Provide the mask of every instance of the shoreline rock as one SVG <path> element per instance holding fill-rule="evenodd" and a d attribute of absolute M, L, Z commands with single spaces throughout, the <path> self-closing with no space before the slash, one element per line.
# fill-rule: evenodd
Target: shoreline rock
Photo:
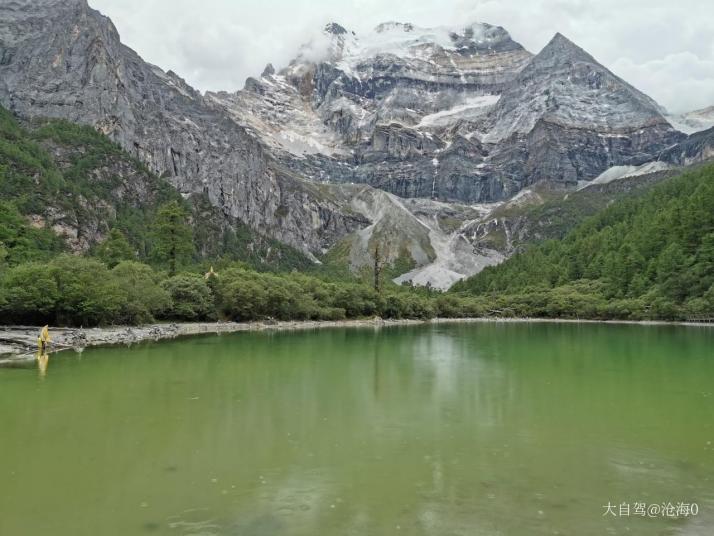
<path fill-rule="evenodd" d="M 385 327 L 433 324 L 474 323 L 569 323 L 612 324 L 693 326 L 714 328 L 714 324 L 690 322 L 642 321 L 616 321 L 524 318 L 438 318 L 426 320 L 400 319 L 384 319 L 376 317 L 372 319 L 365 319 L 334 321 L 277 321 L 271 320 L 244 323 L 230 322 L 213 322 L 154 324 L 139 326 L 123 326 L 88 328 L 49 328 L 52 338 L 51 353 L 72 349 L 79 350 L 90 347 L 102 346 L 125 345 L 147 341 L 156 341 L 197 335 L 231 333 L 254 331 L 283 331 L 334 328 Z M 0 367 L 33 360 L 37 350 L 37 337 L 41 328 L 37 326 L 0 326 Z"/>

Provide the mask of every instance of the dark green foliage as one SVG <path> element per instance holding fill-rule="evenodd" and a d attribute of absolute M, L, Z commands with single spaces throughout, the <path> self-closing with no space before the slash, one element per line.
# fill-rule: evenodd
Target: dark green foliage
<path fill-rule="evenodd" d="M 172 303 L 165 312 L 165 317 L 173 320 L 196 321 L 215 319 L 213 295 L 209 287 L 201 276 L 192 274 L 181 274 L 172 277 L 162 282 L 162 286 L 169 296 Z"/>
<path fill-rule="evenodd" d="M 111 271 L 102 263 L 94 259 L 62 255 L 47 263 L 26 263 L 7 269 L 0 278 L 0 321 L 10 324 L 42 324 L 86 326 L 117 323 L 135 324 L 152 321 L 161 314 L 170 309 L 171 301 L 168 294 L 159 284 L 159 277 L 150 267 L 136 262 L 122 262 Z"/>
<path fill-rule="evenodd" d="M 40 213 L 52 199 L 57 197 L 65 185 L 64 179 L 52 160 L 51 156 L 20 127 L 8 111 L 0 106 L 0 200 L 12 200 L 20 213 Z"/>
<path fill-rule="evenodd" d="M 429 298 L 409 289 L 392 286 L 380 296 L 369 284 L 347 282 L 327 281 L 303 274 L 294 273 L 281 275 L 261 273 L 241 268 L 231 268 L 216 275 L 216 290 L 218 307 L 221 315 L 234 320 L 243 321 L 273 318 L 280 320 L 333 320 L 379 316 L 387 318 L 433 318 L 437 310 Z"/>
<path fill-rule="evenodd" d="M 429 298 L 410 292 L 401 292 L 399 293 L 389 293 L 384 296 L 384 302 L 382 308 L 382 315 L 386 318 L 405 318 L 426 319 L 433 318 L 436 314 L 436 310 L 433 303 Z"/>
<path fill-rule="evenodd" d="M 28 263 L 11 268 L 4 273 L 0 282 L 0 317 L 5 324 L 42 324 L 47 323 L 54 319 L 55 306 L 60 296 L 56 282 L 45 263 Z"/>
<path fill-rule="evenodd" d="M 193 233 L 188 221 L 189 214 L 185 207 L 177 201 L 172 201 L 161 206 L 158 211 L 152 227 L 153 246 L 152 255 L 154 259 L 168 267 L 170 275 L 175 275 L 178 267 L 187 264 L 194 252 Z"/>
<path fill-rule="evenodd" d="M 111 275 L 117 282 L 124 294 L 121 307 L 117 321 L 126 324 L 138 324 L 150 322 L 170 310 L 172 306 L 172 301 L 170 295 L 160 284 L 159 277 L 149 266 L 133 261 L 122 261 L 111 270 Z"/>
<path fill-rule="evenodd" d="M 123 261 L 135 260 L 137 256 L 131 245 L 121 231 L 113 228 L 108 237 L 97 248 L 97 255 L 109 268 L 113 268 Z"/>
<path fill-rule="evenodd" d="M 576 316 L 595 318 L 656 318 L 669 320 L 696 317 L 714 317 L 714 310 L 706 297 L 714 284 L 714 166 L 705 166 L 659 184 L 646 194 L 618 202 L 585 221 L 559 241 L 548 241 L 510 259 L 498 267 L 489 268 L 472 278 L 455 286 L 454 292 L 493 296 L 520 314 L 551 317 Z"/>
<path fill-rule="evenodd" d="M 32 227 L 28 222 L 18 211 L 14 204 L 0 201 L 0 246 L 4 252 L 3 258 L 0 259 L 0 265 L 5 264 L 12 265 L 33 260 L 47 259 L 63 250 L 64 246 L 60 238 L 49 229 Z"/>
<path fill-rule="evenodd" d="M 238 268 L 233 268 L 221 273 L 217 277 L 218 302 L 221 313 L 230 319 L 241 321 L 274 318 L 282 320 L 330 319 L 345 318 L 345 310 L 333 306 L 331 293 L 334 289 L 333 285 L 308 276 L 294 274 L 286 275 L 265 274 Z"/>
<path fill-rule="evenodd" d="M 0 316 L 5 323 L 19 324 L 30 323 L 37 324 L 48 323 L 64 325 L 94 325 L 112 322 L 121 319 L 120 312 L 126 300 L 126 294 L 122 289 L 120 282 L 113 277 L 105 265 L 95 260 L 67 255 L 61 255 L 48 263 L 35 263 L 21 264 L 6 271 L 0 280 Z"/>
<path fill-rule="evenodd" d="M 49 273 L 56 285 L 58 297 L 54 309 L 54 322 L 58 324 L 79 325 L 92 325 L 112 323 L 121 318 L 121 312 L 126 299 L 126 294 L 118 280 L 113 277 L 105 265 L 96 260 L 68 255 L 60 255 L 49 264 Z M 31 285 L 35 282 L 29 281 L 26 285 Z"/>

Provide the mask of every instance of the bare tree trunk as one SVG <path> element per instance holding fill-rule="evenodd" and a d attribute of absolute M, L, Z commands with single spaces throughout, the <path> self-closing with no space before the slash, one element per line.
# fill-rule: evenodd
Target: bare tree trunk
<path fill-rule="evenodd" d="M 381 280 L 382 262 L 379 244 L 378 241 L 375 246 L 374 255 L 374 288 L 377 293 L 381 293 Z"/>

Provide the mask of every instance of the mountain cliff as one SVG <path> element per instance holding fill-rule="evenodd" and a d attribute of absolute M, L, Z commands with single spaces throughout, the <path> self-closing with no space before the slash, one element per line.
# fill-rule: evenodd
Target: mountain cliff
<path fill-rule="evenodd" d="M 355 271 L 371 264 L 375 245 L 381 244 L 386 259 L 403 270 L 398 280 L 445 287 L 502 260 L 514 251 L 511 239 L 492 239 L 509 225 L 494 215 L 518 195 L 516 203 L 542 203 L 542 192 L 565 192 L 592 181 L 612 167 L 631 169 L 661 158 L 673 166 L 706 159 L 712 145 L 707 137 L 688 137 L 669 125 L 662 107 L 599 64 L 596 60 L 559 33 L 537 56 L 524 49 L 501 27 L 476 22 L 461 28 L 422 28 L 406 23 L 386 23 L 361 36 L 333 22 L 320 35 L 297 50 L 294 61 L 279 70 L 268 64 L 260 77 L 249 78 L 241 91 L 199 93 L 174 73 L 150 64 L 122 43 L 112 22 L 81 0 L 0 0 L 0 103 L 22 120 L 58 118 L 95 127 L 188 198 L 204 197 L 232 225 L 245 224 L 314 258 L 338 259 Z"/>
<path fill-rule="evenodd" d="M 235 218 L 279 240 L 307 251 L 318 251 L 340 236 L 362 225 L 363 220 L 342 213 L 336 205 L 316 194 L 312 187 L 282 168 L 261 142 L 173 73 L 144 62 L 136 53 L 121 43 L 118 33 L 110 20 L 88 6 L 85 0 L 41 0 L 37 1 L 3 0 L 0 5 L 0 102 L 19 116 L 61 118 L 92 125 L 144 162 L 156 174 L 166 177 L 184 195 L 204 194 L 229 217 Z"/>
<path fill-rule="evenodd" d="M 234 94 L 214 93 L 208 96 L 240 122 L 254 128 L 289 167 L 317 181 L 366 183 L 403 197 L 423 197 L 455 202 L 492 202 L 510 198 L 526 186 L 543 181 L 566 187 L 594 178 L 613 165 L 639 165 L 656 158 L 661 151 L 686 138 L 666 121 L 662 107 L 600 65 L 596 60 L 559 33 L 535 58 L 512 39 L 503 28 L 475 23 L 459 31 L 392 23 L 378 26 L 371 34 L 359 37 L 336 24 L 327 25 L 320 55 L 312 43 L 286 68 L 276 73 L 271 66 L 260 79 L 249 79 L 245 89 Z"/>

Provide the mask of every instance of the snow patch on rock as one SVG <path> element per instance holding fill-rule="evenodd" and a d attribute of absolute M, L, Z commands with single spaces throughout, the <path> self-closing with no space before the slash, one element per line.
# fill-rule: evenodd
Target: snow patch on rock
<path fill-rule="evenodd" d="M 541 196 L 530 188 L 525 188 L 527 189 L 522 190 L 505 203 L 505 206 L 508 208 L 518 207 L 542 203 L 543 200 Z"/>
<path fill-rule="evenodd" d="M 505 256 L 496 250 L 488 249 L 482 249 L 476 250 L 463 232 L 475 223 L 487 217 L 497 205 L 480 205 L 471 207 L 479 212 L 479 218 L 464 221 L 456 232 L 443 231 L 435 214 L 429 217 L 420 216 L 421 221 L 429 228 L 429 239 L 437 258 L 431 263 L 416 268 L 392 280 L 399 285 L 408 282 L 418 286 L 428 286 L 441 290 L 447 290 L 457 282 L 478 273 L 488 266 L 499 264 L 505 260 Z"/>
<path fill-rule="evenodd" d="M 606 184 L 616 180 L 658 172 L 662 171 L 666 171 L 674 167 L 667 163 L 659 161 L 654 161 L 638 166 L 614 166 L 610 168 L 591 181 L 582 181 L 579 185 L 578 190 L 582 189 L 595 184 Z"/>
<path fill-rule="evenodd" d="M 472 120 L 483 115 L 493 107 L 498 101 L 500 97 L 499 95 L 485 95 L 479 96 L 469 97 L 454 107 L 424 116 L 416 127 L 417 129 L 428 127 L 443 127 L 453 123 L 459 120 Z"/>
<path fill-rule="evenodd" d="M 714 127 L 714 105 L 707 108 L 677 115 L 669 115 L 665 116 L 668 122 L 676 129 L 686 134 L 690 135 Z"/>

